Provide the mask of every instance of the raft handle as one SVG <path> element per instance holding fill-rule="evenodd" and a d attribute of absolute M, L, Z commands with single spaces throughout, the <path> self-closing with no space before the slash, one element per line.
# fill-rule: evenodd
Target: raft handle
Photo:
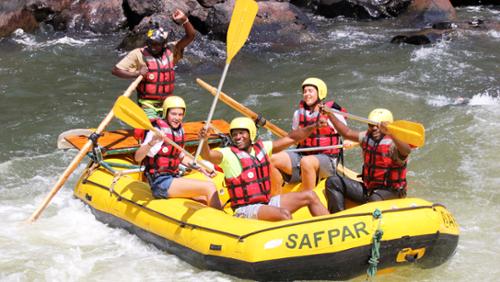
<path fill-rule="evenodd" d="M 396 260 L 399 263 L 408 262 L 412 263 L 421 258 L 424 256 L 426 247 L 422 248 L 415 249 L 409 248 L 405 248 L 400 251 L 397 255 Z"/>
<path fill-rule="evenodd" d="M 210 248 L 208 249 L 215 251 L 220 251 L 222 250 L 222 246 L 221 245 L 211 244 L 210 243 Z"/>

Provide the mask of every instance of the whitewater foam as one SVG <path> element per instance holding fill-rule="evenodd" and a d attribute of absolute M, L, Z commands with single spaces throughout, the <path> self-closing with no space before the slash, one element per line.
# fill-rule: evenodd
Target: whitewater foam
<path fill-rule="evenodd" d="M 479 106 L 496 105 L 500 105 L 500 91 L 497 90 L 497 94 L 493 95 L 488 93 L 483 93 L 477 94 L 472 97 L 469 102 L 469 105 L 474 106 Z"/>
<path fill-rule="evenodd" d="M 45 41 L 41 42 L 38 42 L 36 36 L 29 34 L 25 33 L 23 29 L 18 29 L 13 32 L 12 40 L 17 43 L 25 46 L 27 49 L 32 50 L 41 49 L 46 47 L 50 47 L 58 45 L 66 45 L 74 47 L 79 47 L 84 46 L 90 43 L 99 40 L 96 38 L 76 39 L 66 35 L 60 38 Z"/>

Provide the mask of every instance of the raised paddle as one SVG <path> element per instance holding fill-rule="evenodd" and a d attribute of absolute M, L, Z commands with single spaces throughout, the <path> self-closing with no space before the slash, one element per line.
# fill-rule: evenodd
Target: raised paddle
<path fill-rule="evenodd" d="M 135 103 L 127 97 L 119 97 L 115 103 L 113 110 L 114 115 L 125 123 L 132 127 L 137 128 L 146 129 L 152 131 L 156 134 L 161 135 L 161 132 L 151 124 L 151 123 L 145 112 Z M 186 155 L 194 159 L 194 156 L 188 152 L 183 148 L 173 141 L 167 137 L 164 137 L 164 141 L 165 141 L 176 148 L 181 151 Z M 211 168 L 204 163 L 200 162 L 201 165 L 211 173 L 215 171 Z"/>
<path fill-rule="evenodd" d="M 248 117 L 256 121 L 260 116 L 248 108 L 238 102 L 221 91 L 219 94 L 219 99 L 231 107 L 235 110 Z M 279 137 L 285 137 L 288 133 L 274 124 L 267 120 L 265 120 L 264 127 L 271 131 L 274 134 Z M 216 88 L 210 85 L 199 78 L 195 80 L 199 85 L 213 95 L 216 96 Z"/>
<path fill-rule="evenodd" d="M 34 222 L 41 214 L 55 195 L 62 187 L 71 174 L 77 167 L 80 162 L 91 148 L 92 142 L 90 139 L 82 148 L 64 172 L 60 177 L 50 192 L 39 207 L 31 216 L 28 220 L 28 222 Z M 113 111 L 110 111 L 103 121 L 100 124 L 94 133 L 100 134 L 110 122 L 113 117 Z M 122 96 L 125 97 L 129 97 L 134 89 L 136 89 L 137 85 L 139 84 L 143 77 L 139 76 L 131 83 Z"/>
<path fill-rule="evenodd" d="M 236 0 L 228 30 L 226 42 L 227 50 L 227 55 L 225 67 L 218 86 L 217 91 L 212 103 L 204 128 L 208 130 L 220 94 L 230 63 L 232 59 L 242 47 L 247 39 L 249 34 L 259 7 L 256 2 L 252 0 Z M 201 151 L 204 140 L 202 138 L 198 145 L 195 156 L 194 161 L 195 162 Z"/>
<path fill-rule="evenodd" d="M 403 120 L 398 120 L 388 124 L 388 129 L 391 135 L 397 138 L 402 141 L 414 146 L 419 147 L 423 146 L 425 142 L 425 130 L 422 124 L 414 122 Z M 379 125 L 379 123 L 375 121 L 365 118 L 333 109 L 324 107 L 323 110 L 327 112 L 339 114 L 351 119 L 359 121 L 365 123 L 373 125 Z"/>

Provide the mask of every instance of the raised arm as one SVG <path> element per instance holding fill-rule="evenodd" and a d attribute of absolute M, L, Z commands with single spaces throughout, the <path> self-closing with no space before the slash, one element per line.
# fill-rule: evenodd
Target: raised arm
<path fill-rule="evenodd" d="M 332 123 L 337 131 L 346 139 L 354 142 L 358 142 L 359 140 L 359 134 L 360 132 L 349 128 L 348 126 L 341 121 L 332 113 L 323 111 L 323 114 L 327 115 L 329 119 Z"/>
<path fill-rule="evenodd" d="M 200 130 L 199 134 L 199 138 L 204 140 L 200 154 L 202 158 L 212 163 L 217 165 L 221 163 L 223 158 L 223 154 L 220 152 L 216 150 L 211 150 L 209 146 L 208 145 L 208 135 L 206 130 L 204 127 Z"/>
<path fill-rule="evenodd" d="M 174 21 L 178 24 L 183 26 L 185 31 L 185 35 L 182 39 L 177 42 L 176 47 L 177 50 L 181 51 L 193 41 L 195 37 L 195 30 L 191 23 L 190 23 L 188 18 L 181 10 L 177 9 L 173 14 L 172 17 Z"/>

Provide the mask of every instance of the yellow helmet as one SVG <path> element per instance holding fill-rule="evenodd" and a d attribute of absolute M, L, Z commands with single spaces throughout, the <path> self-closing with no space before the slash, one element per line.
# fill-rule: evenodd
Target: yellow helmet
<path fill-rule="evenodd" d="M 313 86 L 317 89 L 318 93 L 318 96 L 319 100 L 323 100 L 327 95 L 327 86 L 324 81 L 318 78 L 310 77 L 312 78 L 307 78 L 302 84 L 302 88 L 304 88 L 306 86 Z"/>
<path fill-rule="evenodd" d="M 381 108 L 377 108 L 377 109 L 372 110 L 369 115 L 368 118 L 369 119 L 376 122 L 385 122 L 383 121 L 389 122 L 393 122 L 393 116 L 391 112 L 389 110 Z"/>
<path fill-rule="evenodd" d="M 257 134 L 257 131 L 255 123 L 253 120 L 247 117 L 237 117 L 232 120 L 230 124 L 230 131 L 234 129 L 245 129 L 249 131 L 249 132 L 250 137 L 252 144 L 255 139 Z"/>
<path fill-rule="evenodd" d="M 177 96 L 169 96 L 164 100 L 162 108 L 163 108 L 163 113 L 162 117 L 165 118 L 167 114 L 168 109 L 175 108 L 183 108 L 184 110 L 184 114 L 186 114 L 186 106 L 184 101 L 181 97 Z"/>

